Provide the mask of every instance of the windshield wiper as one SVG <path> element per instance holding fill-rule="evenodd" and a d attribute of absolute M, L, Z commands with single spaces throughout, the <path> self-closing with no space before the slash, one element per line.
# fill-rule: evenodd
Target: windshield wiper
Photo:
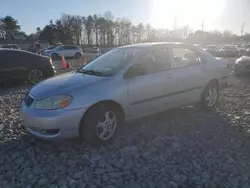
<path fill-rule="evenodd" d="M 88 74 L 93 75 L 103 76 L 105 75 L 101 72 L 96 71 L 91 69 L 90 70 L 78 69 L 77 72 Z"/>

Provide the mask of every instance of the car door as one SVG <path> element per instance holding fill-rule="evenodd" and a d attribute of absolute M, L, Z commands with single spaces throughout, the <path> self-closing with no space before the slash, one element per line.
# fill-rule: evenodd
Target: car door
<path fill-rule="evenodd" d="M 65 48 L 64 52 L 66 57 L 73 57 L 74 55 L 74 50 L 72 46 L 68 45 L 66 46 L 64 46 L 64 50 Z"/>
<path fill-rule="evenodd" d="M 53 50 L 58 54 L 58 55 L 62 57 L 63 56 L 65 56 L 66 58 L 67 54 L 67 53 L 64 45 L 62 45 L 57 47 Z"/>
<path fill-rule="evenodd" d="M 126 75 L 132 75 L 127 77 L 128 87 L 128 97 L 130 113 L 130 118 L 133 119 L 137 118 L 154 113 L 164 110 L 173 106 L 174 102 L 172 93 L 176 93 L 176 86 L 173 75 L 171 74 L 170 67 L 171 64 L 169 56 L 167 46 L 160 46 L 150 50 L 146 55 L 139 59 L 137 63 L 129 68 Z"/>
<path fill-rule="evenodd" d="M 206 71 L 205 73 L 204 61 L 198 53 L 192 48 L 185 46 L 177 45 L 170 48 L 170 55 L 173 59 L 172 72 L 175 76 L 175 79 L 178 90 L 177 93 L 177 97 L 179 98 L 178 102 L 179 104 L 177 105 L 184 105 L 196 102 L 200 99 L 203 89 L 207 82 L 208 84 L 208 77 Z"/>
<path fill-rule="evenodd" d="M 0 58 L 1 78 L 3 80 L 5 80 L 19 78 L 23 78 L 26 71 L 26 69 L 24 65 L 25 58 L 22 53 L 24 53 L 20 51 L 4 50 L 3 52 L 2 50 L 0 56 L 1 60 Z"/>

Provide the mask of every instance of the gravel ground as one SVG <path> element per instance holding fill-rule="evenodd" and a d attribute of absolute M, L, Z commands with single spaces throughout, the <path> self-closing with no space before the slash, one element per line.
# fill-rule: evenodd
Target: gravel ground
<path fill-rule="evenodd" d="M 115 188 L 124 187 L 137 188 L 141 187 L 149 188 L 153 187 L 166 188 L 225 188 L 250 188 L 250 143 L 248 133 L 250 129 L 250 84 L 250 78 L 232 78 L 230 80 L 230 86 L 222 91 L 220 100 L 216 109 L 209 111 L 203 111 L 196 107 L 190 106 L 169 111 L 142 119 L 128 124 L 124 127 L 119 136 L 110 144 L 95 149 L 85 143 L 81 143 L 76 140 L 71 140 L 59 142 L 52 142 L 40 140 L 28 135 L 22 127 L 22 122 L 18 113 L 18 107 L 21 99 L 29 86 L 23 86 L 1 90 L 0 96 L 0 188 L 13 188 L 17 187 L 24 188 L 74 188 L 96 188 L 100 187 Z"/>

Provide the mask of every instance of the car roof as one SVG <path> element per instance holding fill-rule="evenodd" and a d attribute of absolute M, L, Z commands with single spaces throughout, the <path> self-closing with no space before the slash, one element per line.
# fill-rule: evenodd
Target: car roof
<path fill-rule="evenodd" d="M 0 52 L 12 51 L 13 52 L 20 52 L 32 54 L 37 55 L 37 54 L 27 51 L 23 50 L 14 49 L 4 48 L 0 48 Z"/>
<path fill-rule="evenodd" d="M 121 48 L 146 48 L 159 45 L 170 45 L 168 46 L 174 45 L 178 45 L 178 44 L 180 45 L 193 46 L 193 45 L 185 43 L 177 42 L 155 42 L 153 43 L 142 43 L 129 45 L 118 47 Z"/>
<path fill-rule="evenodd" d="M 0 44 L 0 46 L 18 46 L 15 44 Z"/>

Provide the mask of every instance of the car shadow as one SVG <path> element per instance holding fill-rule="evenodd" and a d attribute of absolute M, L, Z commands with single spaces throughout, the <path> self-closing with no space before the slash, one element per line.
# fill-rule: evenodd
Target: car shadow
<path fill-rule="evenodd" d="M 226 116 L 220 113 L 216 109 L 206 110 L 202 110 L 198 107 L 194 106 L 189 106 L 185 107 L 165 111 L 126 123 L 121 127 L 116 138 L 109 143 L 98 147 L 89 144 L 79 139 L 71 139 L 52 141 L 40 139 L 26 133 L 21 136 L 13 134 L 13 139 L 2 140 L 0 143 L 0 153 L 12 152 L 12 150 L 20 150 L 24 153 L 27 148 L 37 148 L 41 153 L 58 154 L 62 152 L 72 152 L 78 155 L 82 153 L 90 152 L 93 150 L 106 149 L 111 152 L 108 148 L 114 148 L 118 149 L 127 146 L 139 146 L 140 144 L 144 145 L 155 139 L 159 136 L 170 137 L 174 135 L 174 137 L 185 137 L 185 133 L 192 131 L 199 131 L 208 127 L 212 128 L 217 126 L 221 126 L 221 129 L 227 130 L 232 129 L 234 133 L 246 135 L 242 131 L 241 127 L 232 126 L 232 121 Z M 0 134 L 12 134 L 13 131 L 4 129 Z M 22 126 L 23 132 L 26 132 Z"/>
<path fill-rule="evenodd" d="M 18 93 L 23 92 L 23 91 L 31 88 L 33 86 L 23 81 L 13 80 L 14 81 L 3 82 L 5 83 L 0 83 L 0 95 L 5 94 L 9 94 L 15 92 L 13 93 Z"/>

